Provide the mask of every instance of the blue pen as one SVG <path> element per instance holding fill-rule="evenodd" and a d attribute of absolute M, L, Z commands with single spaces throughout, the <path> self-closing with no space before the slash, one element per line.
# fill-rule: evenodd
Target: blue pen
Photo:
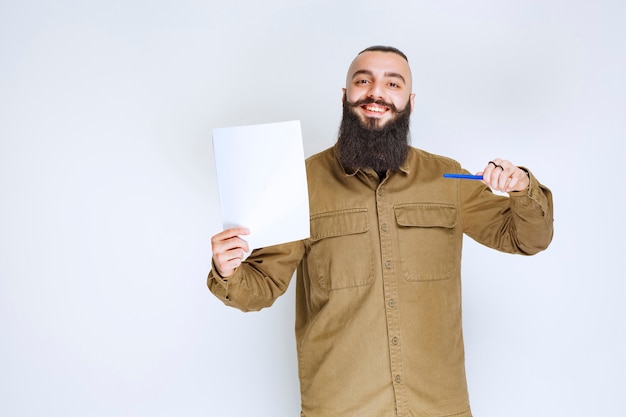
<path fill-rule="evenodd" d="M 473 180 L 483 180 L 483 176 L 481 175 L 460 174 L 444 173 L 443 176 L 445 178 L 468 179 Z"/>

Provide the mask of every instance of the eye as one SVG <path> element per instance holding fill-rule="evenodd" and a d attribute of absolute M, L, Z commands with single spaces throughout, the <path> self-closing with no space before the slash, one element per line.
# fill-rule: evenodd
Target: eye
<path fill-rule="evenodd" d="M 370 80 L 364 79 L 360 79 L 355 82 L 356 85 L 364 85 L 370 82 L 368 81 Z"/>
<path fill-rule="evenodd" d="M 400 85 L 394 82 L 390 82 L 388 83 L 389 87 L 396 89 L 394 88 L 400 88 Z"/>

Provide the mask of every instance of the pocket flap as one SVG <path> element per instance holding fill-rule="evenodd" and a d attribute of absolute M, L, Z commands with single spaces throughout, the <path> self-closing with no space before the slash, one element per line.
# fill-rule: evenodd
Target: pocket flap
<path fill-rule="evenodd" d="M 367 209 L 362 209 L 350 209 L 321 213 L 312 215 L 310 219 L 311 239 L 313 241 L 325 238 L 368 232 L 369 228 L 367 213 Z"/>
<path fill-rule="evenodd" d="M 411 227 L 435 227 L 452 228 L 456 226 L 457 220 L 457 211 L 454 205 L 447 204 L 425 203 L 414 203 L 410 204 L 399 205 L 394 207 L 395 214 L 398 225 Z"/>

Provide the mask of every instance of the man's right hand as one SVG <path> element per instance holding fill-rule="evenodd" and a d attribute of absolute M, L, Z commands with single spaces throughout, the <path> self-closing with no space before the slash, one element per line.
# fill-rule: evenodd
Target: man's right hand
<path fill-rule="evenodd" d="M 213 257 L 213 261 L 218 273 L 225 278 L 233 274 L 236 268 L 241 265 L 245 255 L 249 250 L 248 243 L 238 236 L 243 235 L 247 235 L 251 232 L 246 228 L 240 227 L 236 227 L 222 231 L 211 238 Z"/>

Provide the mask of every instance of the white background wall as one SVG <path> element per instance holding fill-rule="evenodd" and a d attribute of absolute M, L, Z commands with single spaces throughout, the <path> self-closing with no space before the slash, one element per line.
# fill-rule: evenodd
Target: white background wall
<path fill-rule="evenodd" d="M 417 98 L 412 121 L 414 146 L 456 158 L 472 172 L 481 169 L 490 158 L 501 156 L 527 166 L 555 193 L 556 236 L 550 250 L 530 259 L 500 254 L 467 241 L 464 257 L 464 304 L 468 378 L 475 416 L 624 416 L 626 325 L 624 254 L 624 175 L 626 127 L 626 4 L 620 1 L 511 0 L 379 2 L 367 1 L 240 1 L 159 0 L 153 1 L 1 0 L 0 15 L 0 416 L 296 416 L 300 412 L 293 330 L 293 288 L 270 309 L 248 315 L 224 307 L 204 286 L 210 263 L 210 236 L 220 230 L 211 148 L 212 127 L 301 119 L 307 156 L 334 143 L 340 117 L 340 94 L 348 64 L 358 51 L 373 44 L 392 44 L 406 51 L 411 61 Z"/>

